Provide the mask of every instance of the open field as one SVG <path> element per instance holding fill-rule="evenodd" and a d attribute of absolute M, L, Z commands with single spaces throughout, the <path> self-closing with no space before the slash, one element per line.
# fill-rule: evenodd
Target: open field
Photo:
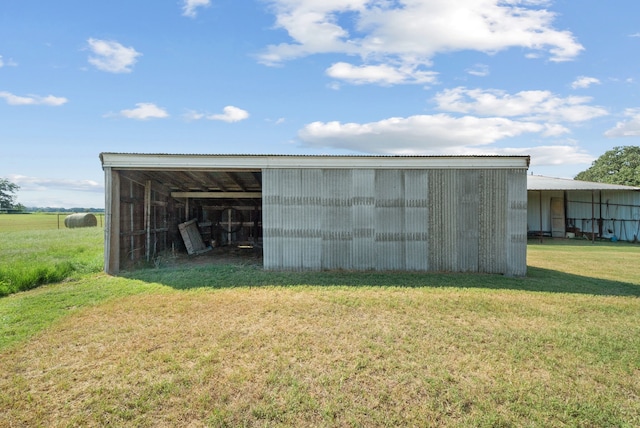
<path fill-rule="evenodd" d="M 640 302 L 639 245 L 561 241 L 528 247 L 529 275 L 522 279 L 488 275 L 329 272 L 315 273 L 265 272 L 253 265 L 168 266 L 134 272 L 116 278 L 95 272 L 0 299 L 0 426 L 536 426 L 640 426 Z"/>
<path fill-rule="evenodd" d="M 33 213 L 31 214 L 0 214 L 0 233 L 5 232 L 34 231 L 39 230 L 65 229 L 64 221 L 65 217 L 72 213 Z M 104 223 L 103 218 L 103 214 L 95 213 L 98 222 L 98 226 L 102 227 Z"/>

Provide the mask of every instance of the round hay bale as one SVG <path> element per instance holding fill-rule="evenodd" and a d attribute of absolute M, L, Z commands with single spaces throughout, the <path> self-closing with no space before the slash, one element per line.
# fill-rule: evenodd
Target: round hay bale
<path fill-rule="evenodd" d="M 69 228 L 90 227 L 97 227 L 97 220 L 94 214 L 88 213 L 75 213 L 77 214 L 68 215 L 64 220 L 65 227 Z"/>

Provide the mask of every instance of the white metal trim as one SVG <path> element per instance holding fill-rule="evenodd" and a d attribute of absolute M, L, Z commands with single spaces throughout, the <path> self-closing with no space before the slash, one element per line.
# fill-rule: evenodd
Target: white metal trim
<path fill-rule="evenodd" d="M 263 155 L 189 155 L 101 153 L 102 168 L 127 169 L 182 170 L 186 169 L 197 170 L 222 170 L 237 169 L 241 170 L 282 169 L 311 169 L 315 168 L 346 169 L 513 169 L 528 169 L 530 156 L 325 156 Z"/>

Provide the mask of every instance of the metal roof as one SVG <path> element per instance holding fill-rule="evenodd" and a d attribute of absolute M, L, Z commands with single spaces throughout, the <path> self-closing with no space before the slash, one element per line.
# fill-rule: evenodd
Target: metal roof
<path fill-rule="evenodd" d="M 586 191 L 603 190 L 615 190 L 640 191 L 640 187 L 636 187 L 603 183 L 589 182 L 569 179 L 549 177 L 534 175 L 527 175 L 527 190 L 582 190 Z"/>
<path fill-rule="evenodd" d="M 237 169 L 256 170 L 274 168 L 326 168 L 349 169 L 369 168 L 386 169 L 475 169 L 503 169 L 508 168 L 527 169 L 530 162 L 530 156 L 370 156 L 292 155 L 243 155 L 221 154 L 169 154 L 101 153 L 100 157 L 103 168 L 107 167 L 119 169 L 185 170 L 224 170 Z"/>

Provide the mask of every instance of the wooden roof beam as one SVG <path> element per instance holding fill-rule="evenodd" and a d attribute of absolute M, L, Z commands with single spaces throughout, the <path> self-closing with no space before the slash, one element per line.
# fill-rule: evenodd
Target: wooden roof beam
<path fill-rule="evenodd" d="M 208 199 L 258 199 L 262 197 L 262 192 L 172 192 L 171 195 L 174 198 Z"/>

